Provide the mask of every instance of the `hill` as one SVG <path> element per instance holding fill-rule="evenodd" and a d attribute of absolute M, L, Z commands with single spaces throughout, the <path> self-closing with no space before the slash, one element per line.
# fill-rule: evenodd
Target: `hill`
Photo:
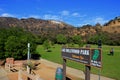
<path fill-rule="evenodd" d="M 21 27 L 25 29 L 34 33 L 38 34 L 44 31 L 52 31 L 52 32 L 57 30 L 58 33 L 60 31 L 61 33 L 61 29 L 62 30 L 66 31 L 64 30 L 71 31 L 66 33 L 69 33 L 71 36 L 71 34 L 75 34 L 75 35 L 79 34 L 85 36 L 83 35 L 92 34 L 90 33 L 94 34 L 97 33 L 98 29 L 100 31 L 111 33 L 120 33 L 120 17 L 117 17 L 112 20 L 111 20 L 103 25 L 104 26 L 98 25 L 93 26 L 89 25 L 84 25 L 81 27 L 76 29 L 75 27 L 66 23 L 60 21 L 50 20 L 37 19 L 33 18 L 23 19 L 19 19 L 11 17 L 0 17 L 0 27 L 8 28 L 9 27 Z"/>
<path fill-rule="evenodd" d="M 88 25 L 84 25 L 81 27 L 75 27 L 64 22 L 52 20 L 35 19 L 35 18 L 19 19 L 11 17 L 0 17 L 0 28 L 5 28 L 16 27 L 20 27 L 26 30 L 27 31 L 29 31 L 40 36 L 41 37 L 47 38 L 49 37 L 53 39 L 54 37 L 54 40 L 58 33 L 59 34 L 63 34 L 67 37 L 70 37 L 74 35 L 80 35 L 82 37 L 83 41 L 87 41 L 89 38 L 89 37 L 93 36 L 97 34 L 105 33 L 109 38 L 107 39 L 111 39 L 114 43 L 114 41 L 118 41 L 120 38 L 119 36 L 120 32 L 120 17 L 117 17 L 112 20 L 109 21 L 102 26 L 102 25 L 98 23 L 95 25 L 94 26 L 92 25 L 86 24 Z"/>
<path fill-rule="evenodd" d="M 114 18 L 114 19 L 109 21 L 108 23 L 104 24 L 104 27 L 103 25 L 102 30 L 110 33 L 120 33 L 120 17 L 118 17 Z"/>
<path fill-rule="evenodd" d="M 32 18 L 24 19 L 19 19 L 11 17 L 0 17 L 0 27 L 8 28 L 9 27 L 21 27 L 29 31 L 36 33 L 40 33 L 42 31 L 54 30 L 69 29 L 73 27 L 72 25 L 69 25 L 63 22 L 51 20 L 45 20 Z"/>

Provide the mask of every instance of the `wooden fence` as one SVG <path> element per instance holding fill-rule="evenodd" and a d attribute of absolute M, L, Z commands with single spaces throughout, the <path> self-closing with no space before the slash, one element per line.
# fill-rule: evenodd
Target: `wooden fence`
<path fill-rule="evenodd" d="M 18 80 L 23 80 L 22 77 L 22 75 L 26 76 L 26 77 L 31 79 L 29 80 L 43 80 L 38 76 L 40 75 L 35 75 L 34 73 L 34 75 L 29 73 L 30 69 L 29 71 L 29 67 L 27 67 L 27 71 L 25 71 L 19 70 L 18 75 Z"/>

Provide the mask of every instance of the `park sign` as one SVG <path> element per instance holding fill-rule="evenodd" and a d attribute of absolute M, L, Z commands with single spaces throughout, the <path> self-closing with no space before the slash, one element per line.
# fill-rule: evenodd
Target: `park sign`
<path fill-rule="evenodd" d="M 82 48 L 62 48 L 62 56 L 63 58 L 72 60 L 85 64 L 90 64 L 90 56 L 89 58 L 90 54 L 90 49 Z"/>
<path fill-rule="evenodd" d="M 102 54 L 101 49 L 91 49 L 91 57 L 90 61 L 91 59 L 90 65 L 93 66 L 100 68 L 102 67 L 102 62 L 101 64 L 102 59 L 101 52 Z"/>
<path fill-rule="evenodd" d="M 76 61 L 90 66 L 94 66 L 99 68 L 103 67 L 101 65 L 101 49 L 97 49 L 83 48 L 62 48 L 62 56 L 64 59 L 68 59 Z"/>

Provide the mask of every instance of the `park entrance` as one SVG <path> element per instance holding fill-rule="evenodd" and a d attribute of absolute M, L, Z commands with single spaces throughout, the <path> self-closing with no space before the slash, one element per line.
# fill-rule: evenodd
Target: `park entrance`
<path fill-rule="evenodd" d="M 82 63 L 83 64 L 85 64 L 85 72 L 86 70 L 85 75 L 85 80 L 90 80 L 90 70 L 91 66 L 98 67 L 96 68 L 101 68 L 102 66 L 102 62 L 101 53 L 102 53 L 100 48 L 95 49 L 87 48 L 67 48 L 66 47 L 62 48 L 61 52 L 62 51 L 63 65 L 63 80 L 66 80 L 66 65 L 67 59 Z"/>

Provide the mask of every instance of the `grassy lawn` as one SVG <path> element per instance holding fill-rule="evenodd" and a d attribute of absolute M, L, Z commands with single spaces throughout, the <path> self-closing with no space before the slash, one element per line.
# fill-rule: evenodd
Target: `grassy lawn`
<path fill-rule="evenodd" d="M 102 65 L 103 63 L 101 71 L 101 75 L 113 78 L 117 80 L 120 80 L 120 76 L 119 78 L 120 72 L 120 60 L 119 62 L 120 58 L 120 46 L 109 46 L 106 45 L 102 46 Z M 53 46 L 50 50 L 52 51 L 50 52 L 46 52 L 43 47 L 42 45 L 38 45 L 37 49 L 37 53 L 38 52 L 40 53 L 42 58 L 45 59 L 50 60 L 50 61 L 62 64 L 61 49 L 61 45 L 57 45 L 57 43 L 54 48 Z M 83 64 L 76 62 L 68 60 L 67 61 L 67 66 L 73 67 L 74 68 L 79 69 L 84 71 L 85 67 L 84 68 L 84 64 Z M 92 67 L 91 70 L 92 73 L 98 74 L 99 70 L 98 68 Z M 111 48 L 114 48 L 114 56 L 107 55 L 107 53 L 108 55 Z M 93 45 L 90 47 L 95 48 L 97 47 L 97 45 Z"/>

